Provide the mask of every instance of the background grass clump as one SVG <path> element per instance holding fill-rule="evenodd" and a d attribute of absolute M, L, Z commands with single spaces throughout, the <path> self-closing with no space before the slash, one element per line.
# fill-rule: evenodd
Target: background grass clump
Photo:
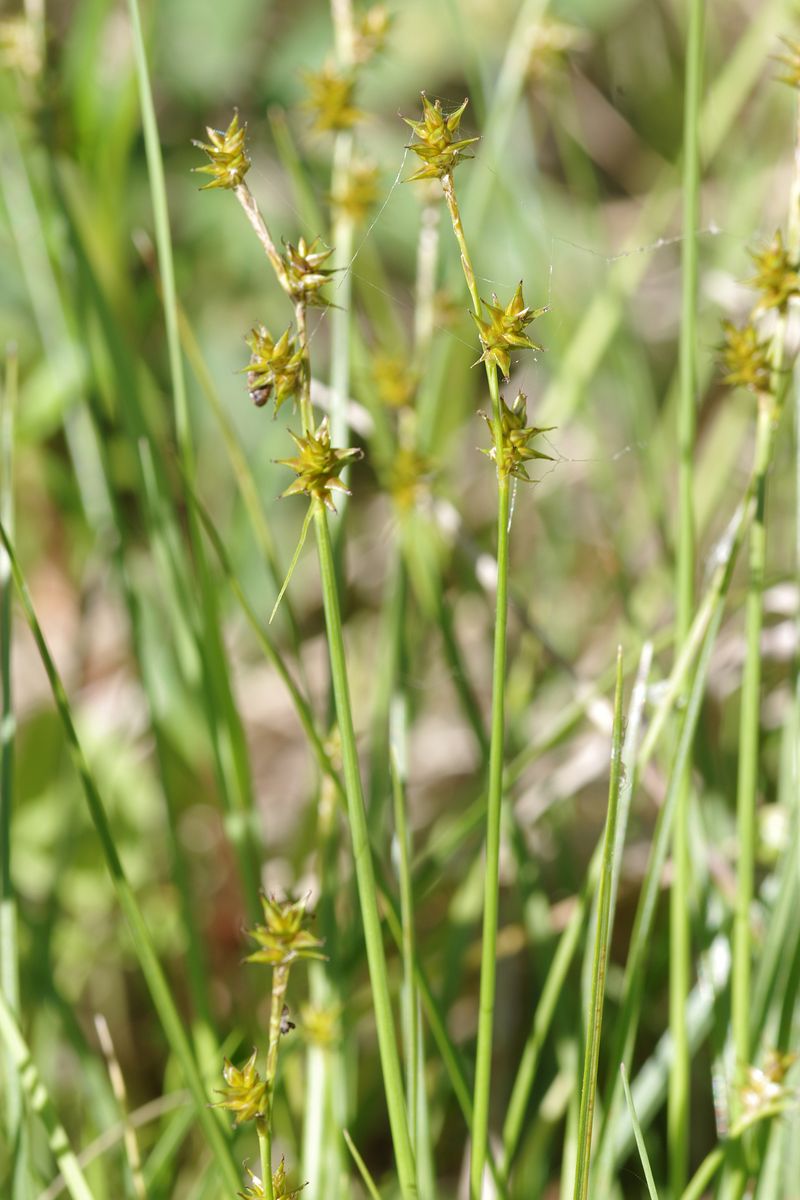
<path fill-rule="evenodd" d="M 15 1200 L 217 1200 L 220 1196 L 399 1197 L 791 1198 L 800 1177 L 797 1074 L 800 972 L 800 569 L 796 306 L 800 288 L 797 17 L 789 1 L 479 0 L 351 6 L 350 0 L 27 3 L 0 16 L 0 521 L 0 752 L 0 1195 Z"/>

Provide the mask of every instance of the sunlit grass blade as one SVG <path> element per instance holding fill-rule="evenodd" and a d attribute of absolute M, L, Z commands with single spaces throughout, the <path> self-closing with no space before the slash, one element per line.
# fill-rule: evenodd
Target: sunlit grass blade
<path fill-rule="evenodd" d="M 636 1142 L 645 1176 L 650 1200 L 659 1200 L 647 1149 L 632 1098 L 625 1065 L 620 1063 L 620 1072 L 625 1098 L 628 1108 Z"/>
<path fill-rule="evenodd" d="M 573 1200 L 586 1200 L 588 1193 L 601 1029 L 605 999 L 605 981 L 611 931 L 611 917 L 617 822 L 622 774 L 622 691 L 623 687 L 622 652 L 618 651 L 608 808 L 606 820 L 600 877 L 598 887 L 597 918 L 590 1004 L 586 1037 L 577 1140 L 577 1158 Z"/>
<path fill-rule="evenodd" d="M 68 1136 L 51 1101 L 5 996 L 0 991 L 0 1034 L 7 1052 L 13 1061 L 30 1110 L 39 1118 L 45 1127 L 49 1147 L 56 1161 L 72 1200 L 95 1200 L 70 1144 Z"/>
<path fill-rule="evenodd" d="M 377 1186 L 354 1142 L 348 1130 L 344 1129 L 342 1133 L 347 1146 L 366 1188 L 371 1200 L 381 1200 Z"/>
<path fill-rule="evenodd" d="M 209 1101 L 182 1018 L 176 1007 L 138 903 L 123 868 L 103 804 L 78 738 L 66 693 L 35 613 L 27 586 L 4 527 L 0 524 L 0 535 L 10 560 L 13 577 L 21 603 L 47 675 L 68 745 L 69 752 L 81 783 L 89 811 L 120 906 L 128 923 L 136 953 L 170 1047 L 179 1061 L 195 1105 L 198 1123 L 202 1128 L 222 1179 L 227 1187 L 234 1189 L 239 1185 L 239 1175 L 227 1140 L 217 1117 L 208 1107 Z"/>

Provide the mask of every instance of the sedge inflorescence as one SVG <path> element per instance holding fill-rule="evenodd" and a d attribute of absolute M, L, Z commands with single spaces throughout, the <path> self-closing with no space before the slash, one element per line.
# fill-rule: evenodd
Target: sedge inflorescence
<path fill-rule="evenodd" d="M 423 163 L 409 178 L 409 182 L 443 177 L 451 174 L 458 164 L 472 155 L 465 154 L 466 148 L 478 141 L 478 137 L 458 137 L 460 123 L 468 103 L 467 99 L 453 112 L 446 116 L 438 99 L 433 104 L 422 91 L 423 115 L 421 120 L 402 118 L 417 137 L 406 148 L 412 150 Z"/>
<path fill-rule="evenodd" d="M 492 293 L 492 302 L 483 301 L 483 306 L 488 314 L 488 321 L 476 314 L 472 314 L 478 327 L 483 352 L 479 361 L 492 361 L 507 380 L 510 369 L 510 351 L 514 348 L 525 348 L 540 352 L 544 348 L 531 340 L 525 332 L 527 326 L 547 311 L 547 307 L 533 308 L 524 304 L 522 280 L 505 308 L 500 303 L 496 294 Z"/>
<path fill-rule="evenodd" d="M 510 408 L 502 396 L 500 397 L 502 442 L 498 453 L 495 422 L 488 414 L 482 413 L 491 434 L 492 448 L 481 451 L 497 464 L 499 476 L 510 476 L 525 482 L 532 482 L 526 470 L 526 463 L 536 460 L 552 461 L 553 457 L 531 446 L 531 442 L 535 437 L 551 431 L 552 427 L 527 426 L 527 398 L 524 393 L 519 392 Z"/>
<path fill-rule="evenodd" d="M 209 140 L 206 144 L 198 140 L 193 140 L 193 145 L 203 150 L 209 158 L 209 163 L 192 169 L 197 173 L 212 175 L 212 180 L 200 189 L 205 190 L 217 188 L 234 189 L 242 184 L 251 164 L 246 151 L 246 126 L 240 126 L 238 112 L 235 111 L 232 119 L 224 133 L 207 126 L 206 132 Z"/>

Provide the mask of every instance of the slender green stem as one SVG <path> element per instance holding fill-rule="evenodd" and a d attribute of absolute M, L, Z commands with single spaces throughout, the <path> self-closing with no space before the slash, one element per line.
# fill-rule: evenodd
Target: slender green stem
<path fill-rule="evenodd" d="M 659 1200 L 650 1161 L 639 1120 L 633 1102 L 625 1064 L 620 1063 L 620 1075 L 636 1143 L 644 1172 L 650 1200 Z"/>
<path fill-rule="evenodd" d="M 396 844 L 397 848 L 400 891 L 402 934 L 404 1037 L 406 1060 L 406 1101 L 413 1147 L 416 1153 L 417 1084 L 418 1080 L 417 1060 L 418 1050 L 418 1000 L 414 977 L 415 944 L 413 891 L 410 864 L 411 850 L 406 808 L 404 750 L 398 743 L 398 732 L 395 727 L 390 754 Z"/>
<path fill-rule="evenodd" d="M 473 1109 L 470 1183 L 472 1200 L 480 1200 L 487 1155 L 491 1083 L 491 1067 L 496 989 L 496 955 L 499 906 L 499 864 L 505 740 L 505 675 L 508 607 L 508 568 L 510 509 L 510 478 L 503 468 L 503 435 L 497 367 L 487 360 L 486 372 L 491 397 L 495 450 L 498 467 L 497 580 L 492 679 L 492 700 L 486 828 L 486 858 L 478 1025 Z M 474 270 L 465 237 L 452 176 L 445 173 L 441 181 L 456 240 L 460 250 L 462 267 L 475 314 L 481 315 L 481 303 Z"/>
<path fill-rule="evenodd" d="M 588 1194 L 593 1125 L 605 991 L 606 968 L 610 941 L 617 817 L 622 779 L 622 698 L 623 684 L 622 653 L 618 651 L 608 808 L 603 845 L 601 873 L 598 887 L 597 914 L 590 1000 L 579 1113 L 574 1194 L 574 1200 L 585 1200 Z"/>
<path fill-rule="evenodd" d="M 265 1200 L 273 1200 L 274 1195 L 271 1160 L 271 1127 L 269 1117 L 259 1117 L 256 1121 L 256 1127 L 259 1149 L 259 1154 L 263 1189 Z"/>
<path fill-rule="evenodd" d="M 342 1132 L 347 1146 L 371 1199 L 372 1200 L 381 1200 L 379 1191 L 375 1182 L 353 1140 L 348 1130 L 344 1128 Z"/>
<path fill-rule="evenodd" d="M 751 958 L 752 949 L 751 922 L 756 836 L 756 805 L 760 716 L 761 653 L 760 641 L 763 622 L 763 594 L 766 550 L 765 508 L 767 473 L 772 451 L 773 417 L 771 397 L 760 397 L 756 436 L 755 461 L 756 498 L 754 519 L 750 530 L 748 580 L 745 615 L 745 658 L 740 710 L 737 794 L 737 842 L 738 850 L 737 879 L 733 934 L 732 989 L 732 1024 L 734 1048 L 738 1066 L 743 1067 L 750 1062 Z"/>
<path fill-rule="evenodd" d="M 65 1184 L 73 1200 L 95 1200 L 69 1142 L 68 1136 L 53 1105 L 5 996 L 0 991 L 0 1036 L 13 1063 L 31 1111 L 39 1117 L 47 1133 L 48 1143 L 57 1163 Z"/>
<path fill-rule="evenodd" d="M 352 166 L 354 139 L 353 130 L 342 130 L 337 133 L 334 144 L 331 194 L 334 199 L 334 217 L 332 233 L 333 266 L 339 273 L 336 288 L 336 306 L 330 312 L 331 343 L 330 385 L 331 389 L 331 436 L 333 445 L 346 447 L 349 443 L 347 408 L 350 385 L 350 339 L 352 275 L 349 269 L 353 251 L 354 221 L 347 208 L 336 200 L 345 193 Z M 338 64 L 345 73 L 352 69 L 354 54 L 354 24 L 352 0 L 331 0 L 331 11 L 333 20 Z"/>
<path fill-rule="evenodd" d="M 487 1151 L 496 978 L 497 929 L 499 905 L 499 867 L 501 814 L 503 790 L 504 717 L 510 490 L 509 476 L 498 476 L 497 560 L 498 568 L 492 682 L 492 707 L 487 820 L 484 906 L 478 1027 L 472 1134 L 471 1189 L 473 1200 L 480 1200 Z M 502 446 L 502 435 L 496 445 Z"/>
<path fill-rule="evenodd" d="M 473 305 L 473 309 L 476 315 L 481 315 L 481 302 L 474 270 L 466 241 L 452 175 L 447 174 L 442 177 L 441 182 L 453 229 L 460 251 L 462 268 Z"/>
<path fill-rule="evenodd" d="M 375 877 L 372 861 L 351 706 L 333 551 L 325 506 L 315 501 L 315 519 L 328 643 L 337 716 L 341 740 L 349 822 L 375 1014 L 383 1078 L 401 1193 L 408 1200 L 417 1196 L 416 1171 L 404 1103 L 401 1067 L 396 1044 L 386 961 L 377 902 Z"/>
<path fill-rule="evenodd" d="M 308 347 L 307 316 L 306 305 L 300 301 L 295 304 L 295 316 L 298 334 L 298 343 L 303 352 L 303 362 L 304 366 L 299 399 L 299 403 L 304 436 L 308 436 L 314 430 L 314 418 L 310 394 L 311 372 Z"/>
<path fill-rule="evenodd" d="M 697 329 L 699 224 L 701 171 L 699 138 L 703 64 L 705 0 L 688 0 L 688 26 L 684 104 L 683 171 L 682 309 L 679 355 L 680 390 L 678 408 L 678 540 L 676 562 L 676 645 L 682 647 L 691 629 L 694 603 L 695 536 L 694 505 L 694 460 L 697 400 Z M 673 879 L 670 897 L 669 985 L 670 1005 L 670 1029 L 673 1040 L 673 1056 L 669 1079 L 667 1139 L 671 1193 L 677 1197 L 685 1186 L 688 1169 L 690 1114 L 690 1066 L 686 1003 L 691 986 L 691 875 L 689 847 L 690 767 L 687 763 L 678 800 L 673 837 Z"/>

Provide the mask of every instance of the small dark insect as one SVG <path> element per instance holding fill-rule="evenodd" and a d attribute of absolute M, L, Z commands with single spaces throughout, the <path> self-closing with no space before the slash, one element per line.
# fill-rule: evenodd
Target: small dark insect
<path fill-rule="evenodd" d="M 296 1024 L 289 1019 L 289 1006 L 284 1004 L 281 1016 L 280 1029 L 280 1034 L 285 1035 L 296 1028 Z"/>
<path fill-rule="evenodd" d="M 251 372 L 248 376 L 248 383 L 250 398 L 257 407 L 262 407 L 268 402 L 272 390 L 272 386 L 253 386 L 253 382 L 255 378 L 255 373 Z"/>

